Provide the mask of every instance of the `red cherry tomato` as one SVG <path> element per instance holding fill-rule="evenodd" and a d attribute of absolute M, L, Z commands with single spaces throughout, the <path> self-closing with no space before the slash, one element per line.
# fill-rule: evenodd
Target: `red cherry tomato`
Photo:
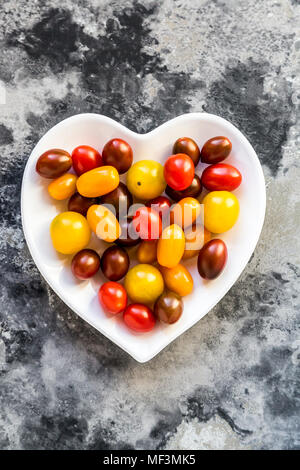
<path fill-rule="evenodd" d="M 104 309 L 110 313 L 115 314 L 121 313 L 126 308 L 127 302 L 127 295 L 126 291 L 122 285 L 116 282 L 105 282 L 100 288 L 98 292 L 98 298 L 100 303 Z"/>
<path fill-rule="evenodd" d="M 73 167 L 77 175 L 79 176 L 84 173 L 98 167 L 102 166 L 102 158 L 100 153 L 95 149 L 86 145 L 82 145 L 75 148 L 72 153 L 72 157 Z"/>
<path fill-rule="evenodd" d="M 124 322 L 127 326 L 129 328 L 134 331 L 139 332 L 147 332 L 151 331 L 154 327 L 156 322 L 156 318 L 150 308 L 145 305 L 136 303 L 137 304 L 132 304 L 128 306 L 125 310 L 123 314 L 123 318 Z"/>
<path fill-rule="evenodd" d="M 146 206 L 151 208 L 157 212 L 158 212 L 161 217 L 168 213 L 172 204 L 172 203 L 167 197 L 163 196 L 160 196 L 156 198 L 151 200 L 146 203 Z"/>
<path fill-rule="evenodd" d="M 242 175 L 235 167 L 228 164 L 218 163 L 208 167 L 203 171 L 201 179 L 202 183 L 208 190 L 213 191 L 232 191 L 236 189 L 241 183 L 242 179 Z"/>
<path fill-rule="evenodd" d="M 136 232 L 140 237 L 141 239 L 146 240 L 155 240 L 159 238 L 161 234 L 162 230 L 162 223 L 161 218 L 158 212 L 148 207 L 144 206 L 139 209 L 136 212 L 133 219 L 133 226 Z"/>
<path fill-rule="evenodd" d="M 164 166 L 164 176 L 167 183 L 170 187 L 177 191 L 182 191 L 189 187 L 192 183 L 194 176 L 195 171 L 194 168 L 194 164 L 192 160 L 188 155 L 182 154 L 176 154 L 169 157 L 166 162 Z"/>

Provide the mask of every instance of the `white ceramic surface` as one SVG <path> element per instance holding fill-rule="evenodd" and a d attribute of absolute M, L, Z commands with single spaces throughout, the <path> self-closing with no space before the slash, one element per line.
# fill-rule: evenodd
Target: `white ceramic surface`
<path fill-rule="evenodd" d="M 38 268 L 51 287 L 70 308 L 99 331 L 126 351 L 139 362 L 145 362 L 151 359 L 176 338 L 196 323 L 214 307 L 236 281 L 246 265 L 257 243 L 263 224 L 266 200 L 264 177 L 260 163 L 253 148 L 239 130 L 227 121 L 217 116 L 204 113 L 193 113 L 180 116 L 143 135 L 134 133 L 108 117 L 95 114 L 80 114 L 67 119 L 56 125 L 43 136 L 30 155 L 23 175 L 21 202 L 23 229 L 32 256 Z M 91 145 L 101 151 L 105 143 L 113 137 L 123 138 L 133 147 L 134 161 L 145 159 L 154 159 L 162 163 L 172 152 L 172 146 L 177 137 L 188 136 L 196 140 L 200 148 L 206 140 L 217 135 L 225 135 L 232 141 L 233 149 L 226 162 L 237 166 L 243 176 L 243 182 L 235 192 L 240 202 L 240 214 L 238 222 L 232 229 L 220 237 L 226 242 L 228 249 L 228 262 L 222 274 L 214 281 L 206 282 L 201 279 L 197 271 L 195 258 L 186 263 L 194 279 L 194 288 L 193 293 L 184 298 L 184 312 L 180 320 L 172 326 L 158 325 L 152 332 L 145 334 L 135 334 L 126 328 L 120 317 L 109 317 L 102 311 L 97 298 L 97 291 L 101 283 L 106 279 L 99 273 L 93 280 L 81 282 L 74 279 L 70 269 L 71 257 L 57 254 L 52 245 L 49 233 L 50 223 L 56 214 L 67 209 L 65 201 L 54 203 L 47 194 L 47 186 L 50 181 L 42 178 L 35 172 L 35 165 L 40 154 L 51 148 L 62 148 L 71 152 L 73 148 L 81 144 Z M 107 245 L 93 238 L 89 246 L 102 253 Z M 199 164 L 196 171 L 200 175 L 205 165 Z"/>

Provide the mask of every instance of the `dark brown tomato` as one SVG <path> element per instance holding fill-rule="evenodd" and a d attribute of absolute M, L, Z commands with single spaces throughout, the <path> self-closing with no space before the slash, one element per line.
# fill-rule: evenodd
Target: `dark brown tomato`
<path fill-rule="evenodd" d="M 124 183 L 120 182 L 118 187 L 114 190 L 106 194 L 101 197 L 101 204 L 108 205 L 112 205 L 115 209 L 117 218 L 119 215 L 121 211 L 125 217 L 127 214 L 129 207 L 133 204 L 133 199 L 131 194 Z"/>
<path fill-rule="evenodd" d="M 100 258 L 98 254 L 94 250 L 88 249 L 83 249 L 76 254 L 72 259 L 71 268 L 74 275 L 78 278 L 82 280 L 88 279 L 96 274 L 100 267 Z"/>
<path fill-rule="evenodd" d="M 132 164 L 133 158 L 133 154 L 131 146 L 127 142 L 123 140 L 118 138 L 114 138 L 105 144 L 102 154 L 103 164 L 112 166 L 116 168 L 120 174 L 126 173 Z"/>
<path fill-rule="evenodd" d="M 198 258 L 198 269 L 200 276 L 206 279 L 210 280 L 214 279 L 220 275 L 224 268 L 227 260 L 227 248 L 224 242 L 220 239 L 212 239 L 207 243 L 203 246 L 199 253 Z"/>
<path fill-rule="evenodd" d="M 99 204 L 99 200 L 96 198 L 88 198 L 83 196 L 77 192 L 73 194 L 69 200 L 68 205 L 68 210 L 70 211 L 77 212 L 85 216 L 89 207 L 95 204 Z"/>
<path fill-rule="evenodd" d="M 167 186 L 165 191 L 168 196 L 172 199 L 177 202 L 184 198 L 189 197 L 197 198 L 201 193 L 202 189 L 202 185 L 199 176 L 195 174 L 191 184 L 187 189 L 181 191 L 177 191 L 173 189 L 169 186 Z"/>
<path fill-rule="evenodd" d="M 174 292 L 170 291 L 166 291 L 156 300 L 154 308 L 154 313 L 157 318 L 161 321 L 165 323 L 171 324 L 177 322 L 181 316 L 183 311 L 183 304 L 182 300 L 180 296 Z"/>
<path fill-rule="evenodd" d="M 101 258 L 101 267 L 102 271 L 106 278 L 112 281 L 117 281 L 124 277 L 128 270 L 130 261 L 127 252 L 123 248 L 116 246 L 111 246 L 105 250 Z"/>
<path fill-rule="evenodd" d="M 162 217 L 168 213 L 172 204 L 170 200 L 167 197 L 163 196 L 159 196 L 156 198 L 151 200 L 146 203 L 146 207 L 149 207 L 158 212 L 161 217 Z"/>
<path fill-rule="evenodd" d="M 188 137 L 183 137 L 178 139 L 177 139 L 173 147 L 173 154 L 175 154 L 182 153 L 187 155 L 192 159 L 195 166 L 197 165 L 200 159 L 200 151 L 198 146 L 194 140 Z"/>
<path fill-rule="evenodd" d="M 216 136 L 206 141 L 202 148 L 201 153 L 201 160 L 203 163 L 212 164 L 218 163 L 222 161 L 229 156 L 232 148 L 232 145 L 229 139 L 223 136 Z"/>
<path fill-rule="evenodd" d="M 39 174 L 41 176 L 45 178 L 52 179 L 60 177 L 70 169 L 72 165 L 72 160 L 70 155 L 67 151 L 60 149 L 52 149 L 43 153 L 39 158 L 36 164 L 36 170 Z"/>
<path fill-rule="evenodd" d="M 138 236 L 135 231 L 132 223 L 133 219 L 133 217 L 122 217 L 124 218 L 120 218 L 119 222 L 121 229 L 121 238 L 117 239 L 115 243 L 121 246 L 127 247 L 131 247 L 136 245 L 140 243 L 142 241 L 141 240 Z"/>

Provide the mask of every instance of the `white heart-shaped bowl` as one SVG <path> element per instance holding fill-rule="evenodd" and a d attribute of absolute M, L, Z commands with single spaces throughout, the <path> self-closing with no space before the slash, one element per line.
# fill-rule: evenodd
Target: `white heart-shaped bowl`
<path fill-rule="evenodd" d="M 145 362 L 151 359 L 176 338 L 197 322 L 214 307 L 236 281 L 246 265 L 257 243 L 264 220 L 266 199 L 264 178 L 261 166 L 254 149 L 238 129 L 224 119 L 214 115 L 203 113 L 193 113 L 180 116 L 143 135 L 133 132 L 106 116 L 94 114 L 82 114 L 71 117 L 56 125 L 43 136 L 30 155 L 24 172 L 21 199 L 22 219 L 24 232 L 30 252 L 40 272 L 52 288 L 69 307 L 95 328 L 123 349 L 139 362 Z M 234 164 L 243 174 L 243 182 L 235 192 L 240 202 L 240 215 L 238 221 L 232 229 L 220 236 L 226 243 L 228 250 L 228 262 L 222 274 L 214 281 L 206 282 L 201 279 L 198 273 L 195 258 L 186 263 L 194 279 L 194 288 L 193 293 L 184 298 L 184 313 L 178 322 L 172 325 L 159 324 L 152 332 L 145 334 L 136 334 L 128 330 L 120 317 L 108 317 L 99 304 L 97 297 L 98 288 L 105 280 L 100 272 L 91 281 L 76 281 L 71 272 L 70 265 L 72 257 L 59 255 L 52 246 L 49 231 L 50 222 L 58 213 L 68 209 L 66 201 L 55 202 L 48 196 L 47 187 L 49 180 L 42 179 L 35 171 L 36 161 L 43 152 L 51 148 L 62 148 L 70 152 L 78 145 L 87 144 L 101 150 L 106 142 L 112 138 L 117 137 L 124 139 L 133 147 L 134 161 L 145 159 L 155 159 L 163 164 L 172 151 L 173 144 L 178 137 L 187 136 L 195 139 L 200 148 L 207 139 L 218 135 L 224 135 L 232 141 L 232 152 L 225 162 Z M 101 254 L 108 245 L 94 238 L 89 245 Z M 199 164 L 196 171 L 200 175 L 205 165 Z"/>

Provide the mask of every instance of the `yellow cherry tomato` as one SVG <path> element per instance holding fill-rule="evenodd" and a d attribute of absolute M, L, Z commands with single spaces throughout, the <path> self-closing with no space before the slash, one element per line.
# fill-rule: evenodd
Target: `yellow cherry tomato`
<path fill-rule="evenodd" d="M 49 184 L 48 189 L 50 196 L 57 200 L 63 200 L 68 198 L 72 196 L 76 191 L 76 185 L 77 177 L 73 174 L 67 173 L 54 180 Z"/>
<path fill-rule="evenodd" d="M 150 264 L 154 263 L 157 259 L 157 240 L 150 240 L 152 241 L 143 240 L 139 245 L 137 252 L 137 258 L 140 264 L 141 263 L 146 264 Z"/>
<path fill-rule="evenodd" d="M 154 302 L 162 293 L 164 289 L 164 283 L 162 275 L 158 269 L 148 264 L 138 264 L 129 270 L 125 278 L 124 286 L 129 296 L 133 302 L 143 303 L 148 304 Z"/>
<path fill-rule="evenodd" d="M 89 225 L 91 229 L 97 236 L 99 238 L 107 242 L 113 242 L 120 237 L 121 233 L 121 228 L 119 223 L 115 216 L 106 206 L 102 205 L 97 205 L 95 204 L 90 207 L 87 212 L 87 220 Z"/>
<path fill-rule="evenodd" d="M 174 224 L 165 228 L 162 233 L 161 237 L 158 242 L 157 251 L 157 259 L 159 264 L 166 267 L 171 268 L 177 265 L 180 261 L 182 257 L 184 252 L 185 242 L 185 236 L 183 230 L 178 225 Z"/>
<path fill-rule="evenodd" d="M 63 254 L 73 254 L 85 248 L 89 242 L 91 233 L 89 226 L 84 216 L 76 212 L 69 211 L 58 214 L 52 221 L 50 228 L 50 234 L 54 248 L 59 252 Z"/>
<path fill-rule="evenodd" d="M 211 239 L 211 233 L 202 225 L 198 224 L 198 225 L 190 227 L 185 230 L 185 248 L 182 260 L 183 259 L 189 259 L 197 255 L 202 247 Z"/>
<path fill-rule="evenodd" d="M 237 197 L 233 194 L 227 191 L 212 191 L 206 195 L 203 201 L 204 207 L 204 224 L 207 230 L 213 233 L 222 233 L 231 229 L 238 219 L 239 211 L 239 203 Z"/>
<path fill-rule="evenodd" d="M 106 194 L 112 191 L 118 187 L 119 183 L 119 176 L 118 172 L 115 167 L 109 166 L 103 166 L 101 167 L 95 168 L 82 174 L 77 181 L 77 189 L 79 193 L 83 196 L 88 197 L 98 197 Z"/>
<path fill-rule="evenodd" d="M 192 197 L 187 197 L 182 199 L 176 204 L 172 208 L 170 212 L 170 220 L 171 224 L 176 224 L 184 229 L 193 224 L 199 215 L 201 210 L 201 206 L 199 201 Z"/>
<path fill-rule="evenodd" d="M 190 273 L 186 268 L 186 267 L 179 263 L 179 264 L 172 268 L 160 267 L 166 287 L 170 290 L 176 293 L 182 297 L 187 295 L 191 293 L 193 289 L 193 279 Z"/>
<path fill-rule="evenodd" d="M 164 170 L 162 165 L 156 161 L 150 160 L 142 160 L 132 165 L 127 174 L 127 186 L 130 193 L 140 200 L 149 200 L 157 197 L 163 193 L 166 187 L 166 182 L 164 178 Z"/>

